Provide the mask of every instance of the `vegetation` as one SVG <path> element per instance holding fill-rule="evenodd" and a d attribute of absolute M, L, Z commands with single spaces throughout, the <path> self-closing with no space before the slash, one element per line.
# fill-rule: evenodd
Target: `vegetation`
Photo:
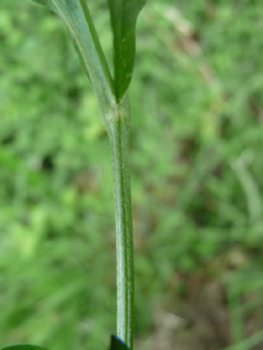
<path fill-rule="evenodd" d="M 136 68 L 130 92 L 132 114 L 130 150 L 132 179 L 136 290 L 136 313 L 135 346 L 137 350 L 201 349 L 262 349 L 263 330 L 262 295 L 263 284 L 262 255 L 263 218 L 262 213 L 262 149 L 263 135 L 262 112 L 263 108 L 262 87 L 263 63 L 260 55 L 263 50 L 262 25 L 263 5 L 251 0 L 238 0 L 234 2 L 198 0 L 172 2 L 151 0 L 139 19 Z M 109 141 L 101 121 L 95 96 L 84 75 L 65 28 L 58 17 L 46 9 L 29 2 L 2 0 L 0 7 L 0 69 L 2 73 L 0 83 L 0 164 L 0 231 L 0 283 L 0 346 L 30 342 L 56 350 L 73 349 L 105 349 L 108 345 L 108 335 L 115 332 L 115 241 L 113 188 L 111 177 Z M 106 1 L 91 2 L 91 8 L 107 59 L 111 62 L 111 36 Z"/>

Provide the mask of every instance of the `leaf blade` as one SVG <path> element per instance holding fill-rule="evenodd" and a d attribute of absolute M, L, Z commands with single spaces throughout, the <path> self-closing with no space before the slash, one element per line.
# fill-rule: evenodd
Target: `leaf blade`
<path fill-rule="evenodd" d="M 55 10 L 54 6 L 53 5 L 52 0 L 31 0 L 34 2 L 41 5 L 46 6 L 54 10 Z"/>
<path fill-rule="evenodd" d="M 47 350 L 49 349 L 40 346 L 28 344 L 21 344 L 17 345 L 13 345 L 2 348 L 1 350 Z"/>
<path fill-rule="evenodd" d="M 107 0 L 111 15 L 111 21 L 114 37 L 114 53 L 115 87 L 117 100 L 121 99 L 127 90 L 131 80 L 134 65 L 136 48 L 135 41 L 136 21 L 139 13 L 145 4 L 147 0 Z"/>
<path fill-rule="evenodd" d="M 72 38 L 74 39 L 77 46 L 77 52 L 81 57 L 86 69 L 88 75 L 95 91 L 99 103 L 100 113 L 107 130 L 109 127 L 109 123 L 106 117 L 109 113 L 110 108 L 114 109 L 115 105 L 115 93 L 113 81 L 105 58 L 90 14 L 85 0 L 32 0 L 38 4 L 45 5 L 54 11 L 60 16 L 67 26 Z"/>

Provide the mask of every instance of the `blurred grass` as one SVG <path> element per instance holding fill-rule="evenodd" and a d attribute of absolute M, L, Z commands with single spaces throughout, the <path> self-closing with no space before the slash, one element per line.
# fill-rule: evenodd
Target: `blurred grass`
<path fill-rule="evenodd" d="M 197 350 L 222 349 L 232 345 L 236 350 L 262 349 L 261 333 L 263 328 L 262 301 L 263 284 L 262 258 L 263 218 L 262 214 L 263 126 L 262 58 L 263 46 L 263 4 L 250 0 L 238 0 L 234 2 L 199 0 L 192 1 L 150 0 L 139 18 L 136 67 L 130 93 L 133 116 L 130 141 L 133 204 L 136 278 L 136 349 L 193 349 Z M 0 6 L 0 141 L 0 233 L 0 347 L 20 342 L 40 344 L 54 350 L 106 348 L 109 334 L 115 332 L 115 262 L 114 215 L 109 143 L 98 113 L 97 102 L 72 48 L 65 28 L 58 17 L 47 10 L 28 1 L 2 0 Z M 111 36 L 105 2 L 101 0 L 90 4 L 106 55 L 111 62 Z"/>

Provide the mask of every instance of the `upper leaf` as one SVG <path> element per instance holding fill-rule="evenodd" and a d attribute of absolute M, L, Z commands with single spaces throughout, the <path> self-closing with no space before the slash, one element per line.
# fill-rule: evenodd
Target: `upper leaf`
<path fill-rule="evenodd" d="M 44 5 L 49 7 L 53 9 L 54 11 L 55 9 L 53 6 L 52 0 L 31 0 L 41 5 Z"/>
<path fill-rule="evenodd" d="M 118 338 L 113 335 L 111 337 L 111 341 L 110 350 L 129 350 L 129 347 L 123 342 Z"/>
<path fill-rule="evenodd" d="M 108 122 L 105 116 L 108 116 L 110 108 L 114 109 L 115 97 L 114 85 L 109 71 L 108 66 L 98 39 L 94 25 L 85 0 L 32 0 L 39 4 L 47 6 L 57 13 L 64 21 L 68 28 L 71 36 L 74 41 L 74 45 L 80 57 L 96 93 L 102 118 L 106 127 L 108 127 Z"/>
<path fill-rule="evenodd" d="M 146 3 L 146 0 L 108 0 L 111 16 L 111 21 L 114 37 L 114 58 L 115 80 L 115 86 L 116 96 L 118 101 L 122 98 L 130 83 L 134 65 L 136 45 L 135 44 L 136 21 L 140 11 Z"/>
<path fill-rule="evenodd" d="M 46 348 L 35 345 L 26 344 L 23 344 L 19 345 L 14 345 L 6 347 L 0 350 L 49 350 L 47 349 Z"/>

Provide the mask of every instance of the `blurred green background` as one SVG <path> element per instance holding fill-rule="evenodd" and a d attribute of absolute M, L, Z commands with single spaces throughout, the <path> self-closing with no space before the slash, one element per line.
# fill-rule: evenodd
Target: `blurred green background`
<path fill-rule="evenodd" d="M 139 19 L 136 67 L 130 91 L 132 118 L 130 147 L 132 182 L 136 284 L 136 326 L 135 345 L 137 350 L 221 350 L 230 347 L 234 350 L 263 350 L 263 341 L 263 140 L 263 3 L 255 0 L 176 0 L 149 0 Z M 107 349 L 110 334 L 115 332 L 115 254 L 114 207 L 109 142 L 99 116 L 97 102 L 87 79 L 80 66 L 62 21 L 47 9 L 26 0 L 0 0 L 0 131 L 0 347 L 18 343 L 38 344 L 54 350 L 82 350 Z M 90 1 L 90 8 L 108 60 L 112 63 L 111 38 L 106 0 Z"/>

